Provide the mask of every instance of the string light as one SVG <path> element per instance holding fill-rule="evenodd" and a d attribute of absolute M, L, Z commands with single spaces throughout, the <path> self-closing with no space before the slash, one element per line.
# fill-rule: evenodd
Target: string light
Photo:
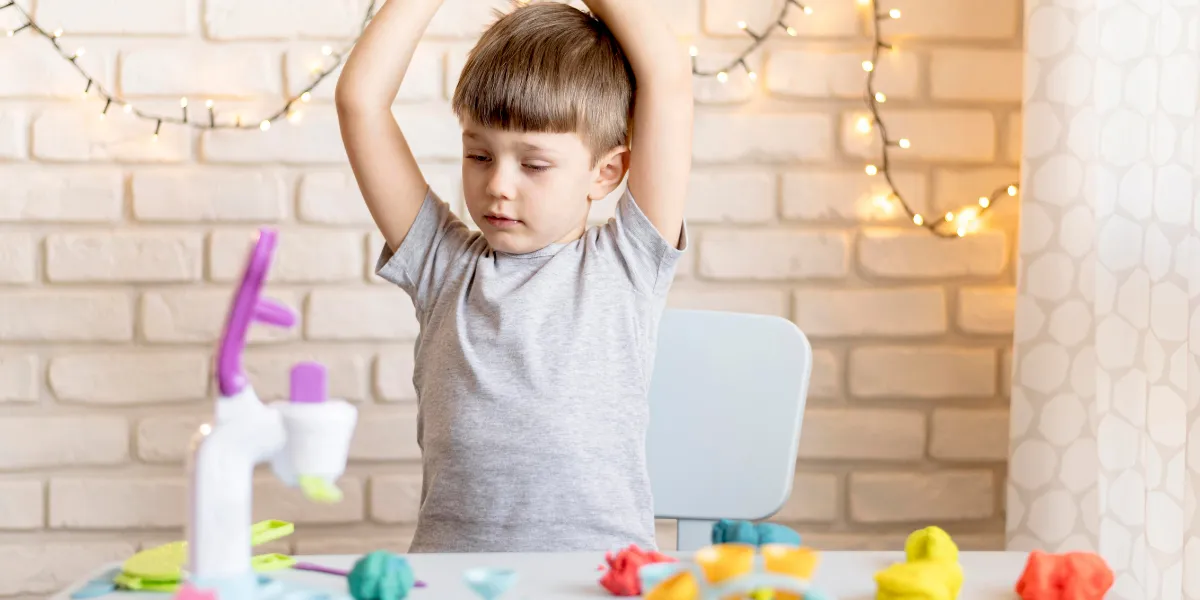
<path fill-rule="evenodd" d="M 107 91 L 98 80 L 80 65 L 76 60 L 85 55 L 85 48 L 81 47 L 72 52 L 65 51 L 58 42 L 64 31 L 60 28 L 50 31 L 40 26 L 24 8 L 14 0 L 0 0 L 0 12 L 9 9 L 17 11 L 25 25 L 7 32 L 10 36 L 27 29 L 49 40 L 62 59 L 70 63 L 87 83 L 83 93 L 84 98 L 98 97 L 105 102 L 99 116 L 103 119 L 114 103 L 122 105 L 123 113 L 154 124 L 152 139 L 157 142 L 164 123 L 202 129 L 246 129 L 257 128 L 263 131 L 269 130 L 273 122 L 284 117 L 296 123 L 300 117 L 300 112 L 291 109 L 296 101 L 307 102 L 312 98 L 312 90 L 340 67 L 347 52 L 327 45 L 321 47 L 321 54 L 326 60 L 314 64 L 313 79 L 295 96 L 290 98 L 276 111 L 263 119 L 244 125 L 241 115 L 234 115 L 233 123 L 218 121 L 212 100 L 206 100 L 205 105 L 208 111 L 208 120 L 188 120 L 188 98 L 180 98 L 180 116 L 153 114 L 136 108 L 117 94 Z M 371 0 L 367 5 L 358 33 L 360 35 L 374 15 L 379 0 Z M 357 36 L 345 48 L 351 48 L 357 41 Z"/>
<path fill-rule="evenodd" d="M 740 54 L 723 66 L 712 70 L 700 70 L 697 65 L 698 49 L 694 46 L 689 47 L 689 52 L 692 59 L 692 71 L 694 75 L 702 77 L 714 77 L 723 84 L 728 82 L 729 72 L 735 67 L 740 66 L 747 72 L 747 76 L 753 81 L 757 79 L 757 74 L 747 66 L 746 58 L 769 38 L 769 32 L 777 26 L 791 36 L 799 34 L 796 29 L 787 24 L 786 20 L 792 9 L 796 9 L 805 15 L 813 14 L 813 9 L 797 0 L 786 0 L 772 25 L 764 29 L 764 33 L 760 34 L 751 29 L 745 21 L 740 21 L 736 23 L 739 29 L 743 31 L 752 38 L 752 43 L 747 46 Z"/>

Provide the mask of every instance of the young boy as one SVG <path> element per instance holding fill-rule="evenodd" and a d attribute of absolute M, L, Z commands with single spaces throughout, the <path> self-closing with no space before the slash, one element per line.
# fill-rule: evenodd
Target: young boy
<path fill-rule="evenodd" d="M 412 552 L 561 551 L 602 550 L 632 544 L 655 548 L 653 507 L 645 460 L 647 397 L 660 315 L 679 259 L 688 244 L 683 218 L 691 149 L 692 106 L 690 62 L 648 0 L 585 0 L 592 15 L 561 3 L 538 3 L 516 8 L 488 29 L 470 54 L 452 100 L 463 129 L 463 187 L 467 209 L 480 231 L 471 232 L 427 185 L 390 110 L 413 51 L 442 0 L 388 0 L 371 23 L 345 65 L 335 93 L 342 135 L 361 192 L 385 240 L 376 271 L 411 295 L 420 325 L 413 377 L 419 400 L 418 439 L 423 455 L 423 486 Z M 613 220 L 589 229 L 586 224 L 590 204 L 616 190 L 628 171 L 629 179 Z"/>

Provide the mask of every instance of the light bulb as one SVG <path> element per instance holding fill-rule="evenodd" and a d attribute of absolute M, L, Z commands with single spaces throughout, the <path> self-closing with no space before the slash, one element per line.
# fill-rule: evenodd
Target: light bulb
<path fill-rule="evenodd" d="M 797 36 L 798 32 L 797 31 L 794 27 L 790 26 L 786 27 L 786 31 L 788 35 L 793 37 Z"/>
<path fill-rule="evenodd" d="M 955 216 L 953 212 L 948 212 L 945 216 L 945 221 L 950 222 L 954 220 Z"/>
<path fill-rule="evenodd" d="M 899 148 L 908 149 L 911 145 L 910 140 L 906 139 L 907 138 L 903 138 L 898 141 Z"/>
<path fill-rule="evenodd" d="M 180 107 L 185 109 L 188 105 L 188 100 L 185 96 L 180 99 Z"/>
<path fill-rule="evenodd" d="M 53 37 L 58 38 L 62 36 L 63 34 L 63 29 L 61 28 L 57 28 L 53 33 Z"/>
<path fill-rule="evenodd" d="M 693 57 L 699 56 L 698 55 L 699 51 L 697 47 L 693 45 L 689 47 L 689 55 Z"/>
<path fill-rule="evenodd" d="M 878 92 L 875 94 L 875 98 L 877 102 L 882 103 L 886 102 L 886 97 L 882 92 Z"/>
<path fill-rule="evenodd" d="M 322 47 L 322 54 L 326 56 L 330 56 L 331 55 L 333 51 L 331 47 L 327 45 L 326 45 Z"/>
<path fill-rule="evenodd" d="M 746 22 L 747 21 L 738 21 L 737 24 L 738 28 L 742 30 L 745 30 L 748 26 Z"/>
<path fill-rule="evenodd" d="M 131 114 L 133 111 L 133 106 L 129 104 L 125 104 L 123 108 L 124 112 L 127 114 Z"/>
<path fill-rule="evenodd" d="M 724 83 L 728 82 L 728 74 L 724 71 L 722 71 L 717 74 L 717 78 L 719 82 Z"/>
<path fill-rule="evenodd" d="M 263 120 L 260 124 L 259 129 L 265 132 L 270 129 L 272 123 L 268 120 Z"/>
<path fill-rule="evenodd" d="M 871 132 L 871 124 L 870 120 L 866 117 L 860 117 L 856 124 L 856 130 L 861 133 L 865 134 Z"/>
<path fill-rule="evenodd" d="M 889 12 L 889 16 L 893 19 L 899 19 L 901 15 L 901 14 L 900 10 L 896 9 L 891 9 Z"/>
<path fill-rule="evenodd" d="M 73 58 L 77 58 L 82 56 L 85 54 L 86 50 L 85 48 L 81 47 L 76 50 L 76 51 Z"/>
<path fill-rule="evenodd" d="M 874 165 L 868 165 L 864 168 L 867 175 L 872 176 L 876 175 L 878 172 L 878 168 Z"/>
<path fill-rule="evenodd" d="M 862 67 L 864 71 L 869 72 L 873 70 L 874 66 L 872 62 L 868 60 L 862 62 Z"/>
<path fill-rule="evenodd" d="M 913 216 L 913 223 L 919 226 L 923 224 L 924 222 L 923 217 L 919 214 L 917 214 Z"/>
<path fill-rule="evenodd" d="M 1007 189 L 1007 193 L 1011 196 L 1015 196 L 1018 190 L 1016 186 L 1010 185 Z"/>
<path fill-rule="evenodd" d="M 214 101 L 210 99 L 207 99 L 205 103 L 206 108 L 212 109 L 214 105 Z"/>
<path fill-rule="evenodd" d="M 755 81 L 757 80 L 757 76 L 756 72 L 752 71 L 748 71 L 747 75 L 751 81 Z"/>
<path fill-rule="evenodd" d="M 979 200 L 979 205 L 984 208 L 986 208 L 990 205 L 990 201 L 989 198 L 985 197 L 981 197 Z"/>
<path fill-rule="evenodd" d="M 813 14 L 813 9 L 809 6 L 804 6 L 803 11 L 806 15 L 810 15 Z"/>

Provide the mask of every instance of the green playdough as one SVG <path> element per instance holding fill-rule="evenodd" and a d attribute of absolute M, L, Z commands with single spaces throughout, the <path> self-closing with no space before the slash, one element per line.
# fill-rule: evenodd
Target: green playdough
<path fill-rule="evenodd" d="M 406 559 L 389 552 L 380 550 L 372 552 L 359 559 L 355 564 L 348 577 L 348 582 L 351 595 L 357 600 L 403 600 L 415 584 L 415 576 Z"/>

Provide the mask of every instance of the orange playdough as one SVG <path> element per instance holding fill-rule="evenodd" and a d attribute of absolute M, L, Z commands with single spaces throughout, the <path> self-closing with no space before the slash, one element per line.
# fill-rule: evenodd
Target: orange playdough
<path fill-rule="evenodd" d="M 1024 570 L 1014 589 L 1023 600 L 1102 600 L 1114 582 L 1114 574 L 1104 560 L 1096 554 L 1087 552 L 1072 552 L 1061 554 L 1050 554 L 1034 550 L 1029 556 Z"/>

